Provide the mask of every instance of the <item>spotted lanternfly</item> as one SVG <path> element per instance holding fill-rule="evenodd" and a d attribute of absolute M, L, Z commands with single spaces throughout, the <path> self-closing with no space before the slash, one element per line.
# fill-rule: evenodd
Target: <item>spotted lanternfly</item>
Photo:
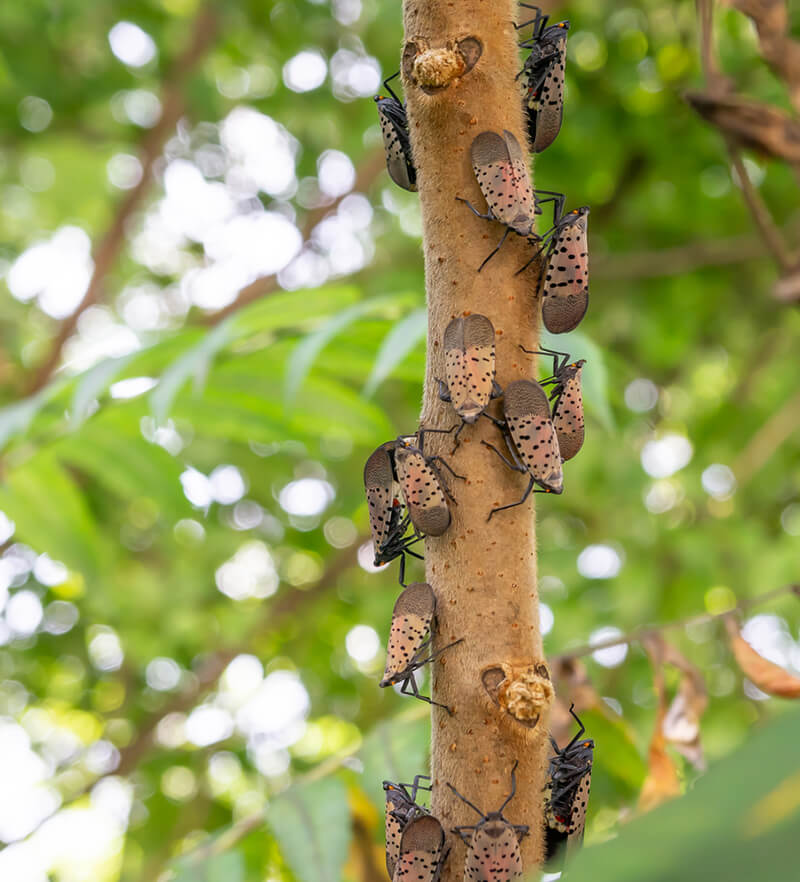
<path fill-rule="evenodd" d="M 402 188 L 413 192 L 417 190 L 416 179 L 416 171 L 412 157 L 407 116 L 405 106 L 397 97 L 388 82 L 398 76 L 399 72 L 383 82 L 390 97 L 378 95 L 373 98 L 377 106 L 384 145 L 388 172 L 393 181 Z"/>
<path fill-rule="evenodd" d="M 529 483 L 523 495 L 517 502 L 494 508 L 489 515 L 489 519 L 497 512 L 520 505 L 525 502 L 532 491 L 560 494 L 564 488 L 558 437 L 553 424 L 548 397 L 541 385 L 536 380 L 515 380 L 506 387 L 504 395 L 504 421 L 491 418 L 503 433 L 512 462 L 493 445 L 485 441 L 480 442 L 493 450 L 509 468 L 530 475 Z M 538 485 L 542 489 L 534 490 L 534 485 Z"/>
<path fill-rule="evenodd" d="M 465 317 L 454 318 L 447 326 L 444 336 L 446 382 L 439 380 L 441 400 L 450 402 L 462 421 L 454 438 L 455 442 L 464 426 L 476 422 L 491 400 L 503 393 L 495 380 L 495 331 L 488 317 L 478 314 L 471 314 Z"/>
<path fill-rule="evenodd" d="M 519 44 L 522 48 L 529 49 L 530 53 L 517 77 L 521 84 L 523 100 L 528 122 L 528 131 L 533 152 L 538 154 L 552 144 L 560 131 L 563 115 L 563 97 L 567 35 L 570 25 L 568 20 L 547 27 L 548 15 L 543 15 L 539 7 L 523 4 L 519 5 L 536 11 L 535 18 L 518 26 L 518 30 L 533 24 L 531 36 Z"/>
<path fill-rule="evenodd" d="M 403 832 L 400 844 L 399 855 L 392 878 L 394 882 L 437 882 L 446 855 L 444 851 L 444 831 L 438 819 L 431 815 L 424 815 L 409 822 Z"/>
<path fill-rule="evenodd" d="M 480 265 L 478 272 L 496 254 L 511 231 L 537 244 L 541 240 L 534 230 L 535 216 L 542 213 L 541 205 L 546 202 L 562 200 L 564 195 L 545 190 L 534 191 L 531 185 L 526 160 L 518 141 L 511 132 L 504 130 L 503 135 L 490 131 L 483 132 L 476 136 L 471 145 L 472 166 L 482 193 L 487 203 L 487 214 L 482 214 L 468 201 L 460 197 L 455 197 L 464 203 L 479 217 L 486 220 L 496 220 L 507 226 L 500 241 Z"/>
<path fill-rule="evenodd" d="M 393 876 L 395 866 L 400 854 L 400 846 L 402 833 L 408 823 L 417 817 L 428 814 L 428 810 L 417 804 L 416 799 L 419 790 L 431 791 L 431 786 L 424 786 L 421 781 L 431 782 L 429 776 L 418 775 L 414 779 L 413 784 L 393 783 L 385 780 L 382 785 L 385 792 L 385 820 L 386 864 L 389 877 Z"/>
<path fill-rule="evenodd" d="M 420 558 L 421 556 L 410 550 L 410 546 L 419 541 L 422 537 L 415 529 L 413 536 L 405 536 L 411 521 L 402 504 L 393 453 L 398 442 L 392 441 L 379 446 L 367 460 L 364 470 L 364 480 L 374 552 L 374 565 L 379 566 L 401 557 L 399 581 L 404 583 L 405 553 Z"/>
<path fill-rule="evenodd" d="M 558 437 L 560 454 L 563 462 L 573 458 L 580 450 L 584 441 L 584 416 L 581 383 L 582 370 L 586 360 L 572 361 L 568 354 L 545 349 L 533 351 L 520 347 L 527 354 L 538 354 L 553 357 L 553 375 L 539 382 L 544 386 L 551 386 L 549 399 L 553 402 L 552 409 L 552 419 Z"/>
<path fill-rule="evenodd" d="M 448 783 L 448 787 L 464 802 L 480 815 L 481 819 L 476 825 L 454 827 L 453 832 L 458 834 L 468 845 L 464 874 L 464 882 L 504 882 L 520 877 L 523 871 L 519 841 L 530 831 L 527 825 L 512 825 L 503 815 L 503 810 L 514 796 L 516 784 L 515 771 L 518 763 L 514 763 L 511 774 L 511 792 L 497 811 L 485 814 Z"/>
<path fill-rule="evenodd" d="M 565 848 L 568 853 L 580 847 L 583 840 L 586 812 L 591 782 L 594 745 L 593 739 L 582 739 L 585 728 L 571 705 L 570 713 L 581 728 L 565 748 L 559 749 L 557 744 L 551 737 L 551 743 L 555 752 L 550 762 L 546 783 L 543 790 L 546 840 L 545 862 L 550 863 Z"/>
<path fill-rule="evenodd" d="M 394 606 L 387 649 L 387 659 L 383 677 L 379 684 L 382 688 L 401 683 L 401 693 L 413 696 L 425 702 L 445 708 L 450 713 L 449 708 L 420 694 L 414 674 L 424 665 L 430 662 L 447 649 L 461 641 L 456 641 L 427 656 L 435 627 L 436 597 L 429 583 L 412 583 L 399 596 Z"/>
<path fill-rule="evenodd" d="M 424 433 L 438 430 L 424 429 L 417 435 L 401 437 L 397 440 L 394 452 L 394 461 L 399 482 L 411 522 L 416 530 L 428 536 L 441 536 L 450 525 L 451 518 L 447 500 L 453 498 L 438 472 L 438 464 L 444 465 L 456 478 L 464 479 L 462 475 L 456 475 L 445 461 L 439 456 L 428 457 L 424 454 L 422 448 Z M 440 430 L 446 433 L 453 430 Z"/>

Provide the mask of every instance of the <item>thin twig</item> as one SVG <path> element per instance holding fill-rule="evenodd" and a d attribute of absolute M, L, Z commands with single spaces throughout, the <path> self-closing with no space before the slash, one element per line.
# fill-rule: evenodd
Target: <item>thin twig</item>
<path fill-rule="evenodd" d="M 749 482 L 768 461 L 779 447 L 791 437 L 800 426 L 800 392 L 791 398 L 762 425 L 739 455 L 733 465 L 733 471 L 739 484 L 743 485 Z"/>
<path fill-rule="evenodd" d="M 753 185 L 739 151 L 728 139 L 727 144 L 729 155 L 737 176 L 744 199 L 767 247 L 775 259 L 784 274 L 794 267 L 794 262 L 764 200 Z"/>
<path fill-rule="evenodd" d="M 553 656 L 548 660 L 552 663 L 561 662 L 592 654 L 601 649 L 641 642 L 650 635 L 659 634 L 667 630 L 680 629 L 693 625 L 703 624 L 741 612 L 762 604 L 781 596 L 793 593 L 800 598 L 800 583 L 794 583 L 742 601 L 735 607 L 720 613 L 697 614 L 678 620 L 648 627 L 638 628 L 629 633 L 592 644 L 587 644 Z"/>
<path fill-rule="evenodd" d="M 186 49 L 165 76 L 161 99 L 162 112 L 159 121 L 144 137 L 139 152 L 142 175 L 137 185 L 129 191 L 118 205 L 110 226 L 96 248 L 94 254 L 94 269 L 84 297 L 73 313 L 62 322 L 52 341 L 47 355 L 34 374 L 25 394 L 31 395 L 45 386 L 59 365 L 64 345 L 75 330 L 80 315 L 101 298 L 105 282 L 124 247 L 127 227 L 132 217 L 144 199 L 152 184 L 154 164 L 161 154 L 166 141 L 174 130 L 184 111 L 183 87 L 188 76 L 213 43 L 218 31 L 218 17 L 210 3 L 196 17 L 192 36 Z"/>

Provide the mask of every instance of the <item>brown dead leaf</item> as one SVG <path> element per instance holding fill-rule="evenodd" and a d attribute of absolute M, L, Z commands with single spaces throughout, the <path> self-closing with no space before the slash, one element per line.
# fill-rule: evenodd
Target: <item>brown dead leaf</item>
<path fill-rule="evenodd" d="M 658 639 L 644 641 L 645 648 L 650 655 L 654 666 L 654 685 L 658 698 L 658 708 L 655 726 L 648 753 L 648 773 L 639 796 L 638 805 L 641 812 L 647 812 L 680 793 L 680 783 L 675 765 L 666 748 L 667 743 L 663 729 L 664 720 L 666 715 L 666 694 L 661 659 L 661 645 L 663 641 L 659 636 Z"/>
<path fill-rule="evenodd" d="M 800 678 L 790 673 L 783 668 L 766 659 L 758 653 L 742 638 L 737 624 L 732 617 L 727 617 L 726 623 L 732 650 L 742 672 L 757 687 L 769 695 L 785 698 L 800 698 Z"/>

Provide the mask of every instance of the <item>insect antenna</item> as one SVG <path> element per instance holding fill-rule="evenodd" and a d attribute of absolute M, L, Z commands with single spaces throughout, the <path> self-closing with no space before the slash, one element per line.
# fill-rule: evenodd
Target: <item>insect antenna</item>
<path fill-rule="evenodd" d="M 516 760 L 511 771 L 511 791 L 509 795 L 498 810 L 498 814 L 502 815 L 503 810 L 511 800 L 515 794 L 516 786 L 516 777 L 515 773 L 518 765 L 518 760 Z"/>
<path fill-rule="evenodd" d="M 471 802 L 458 792 L 453 785 L 446 781 L 446 784 L 459 798 L 476 812 L 481 818 L 485 818 L 484 813 L 479 809 Z"/>

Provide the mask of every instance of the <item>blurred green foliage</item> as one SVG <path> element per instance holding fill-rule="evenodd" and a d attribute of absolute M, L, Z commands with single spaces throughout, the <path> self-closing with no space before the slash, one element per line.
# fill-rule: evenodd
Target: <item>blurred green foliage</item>
<path fill-rule="evenodd" d="M 368 573 L 355 560 L 368 531 L 360 469 L 376 444 L 416 425 L 424 360 L 424 290 L 416 197 L 393 189 L 385 171 L 367 184 L 366 200 L 351 201 L 340 227 L 316 232 L 308 253 L 323 269 L 318 279 L 264 296 L 220 323 L 192 286 L 196 271 L 222 261 L 210 235 L 174 235 L 157 257 L 170 168 L 191 163 L 211 189 L 190 192 L 185 210 L 206 218 L 202 196 L 231 200 L 230 218 L 262 208 L 304 226 L 334 201 L 320 189 L 320 160 L 326 150 L 342 151 L 359 171 L 373 163 L 381 142 L 373 103 L 357 90 L 398 67 L 400 4 L 366 0 L 231 2 L 219 7 L 220 36 L 185 82 L 186 118 L 168 142 L 148 199 L 127 223 L 128 244 L 103 285 L 102 303 L 84 313 L 60 373 L 33 396 L 27 392 L 59 326 L 39 289 L 12 282 L 24 255 L 65 228 L 79 228 L 98 244 L 125 196 L 144 139 L 199 8 L 196 0 L 128 0 L 112 4 L 8 0 L 0 6 L 0 378 L 1 510 L 13 522 L 0 563 L 9 594 L 0 635 L 0 716 L 44 763 L 35 799 L 25 776 L 0 810 L 8 878 L 109 879 L 249 880 L 286 878 L 366 880 L 365 859 L 380 869 L 382 776 L 406 779 L 423 770 L 428 723 L 375 681 L 396 589 L 394 572 Z M 587 359 L 587 446 L 567 468 L 567 493 L 538 511 L 540 584 L 555 622 L 545 641 L 549 653 L 566 652 L 606 626 L 622 629 L 713 611 L 796 579 L 800 522 L 800 409 L 792 365 L 800 316 L 770 296 L 776 269 L 766 257 L 747 257 L 758 244 L 720 141 L 681 101 L 681 89 L 700 83 L 693 3 L 646 0 L 629 5 L 578 0 L 554 11 L 571 19 L 565 124 L 557 142 L 534 163 L 538 185 L 567 192 L 569 205 L 591 204 L 592 304 L 580 330 L 556 345 Z M 616 667 L 587 660 L 590 679 L 628 725 L 587 714 L 597 750 L 587 844 L 612 837 L 636 803 L 655 715 L 652 671 L 636 645 Z M 753 723 L 781 708 L 745 695 L 721 632 L 712 624 L 671 635 L 706 675 L 712 702 L 702 722 L 702 739 L 711 763 L 747 740 Z M 95 781 L 114 772 L 130 782 L 130 809 L 98 858 L 46 858 L 33 830 L 61 802 L 76 812 L 109 805 Z M 245 107 L 284 126 L 296 168 L 282 191 L 249 190 L 236 180 L 219 125 Z M 750 22 L 726 7 L 718 16 L 721 63 L 746 93 L 788 107 L 783 88 L 761 61 Z M 796 222 L 796 182 L 788 168 L 748 156 L 749 171 L 780 225 Z M 785 662 L 799 664 L 797 601 L 786 598 L 767 610 Z M 301 93 L 286 86 L 285 65 L 304 51 L 318 52 L 329 65 L 324 83 Z M 114 57 L 108 35 L 120 21 L 133 22 L 153 40 L 152 51 L 135 33 L 127 47 L 153 56 L 139 67 Z M 34 252 L 27 275 L 46 279 L 56 304 L 67 297 L 67 270 Z M 737 792 L 737 764 L 730 758 L 713 780 L 720 801 Z M 589 546 L 600 546 L 604 570 L 577 560 Z M 15 828 L 11 817 L 25 798 L 32 807 Z M 315 847 L 335 851 L 322 872 Z M 237 658 L 218 685 L 213 675 Z"/>

